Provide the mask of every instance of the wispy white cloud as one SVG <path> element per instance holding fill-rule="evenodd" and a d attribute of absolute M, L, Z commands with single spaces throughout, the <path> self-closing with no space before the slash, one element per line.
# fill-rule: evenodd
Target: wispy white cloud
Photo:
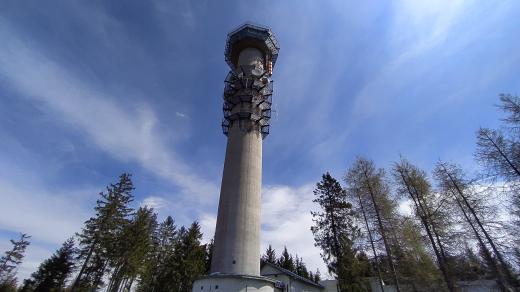
<path fill-rule="evenodd" d="M 203 242 L 207 243 L 210 242 L 214 235 L 216 224 L 216 214 L 210 213 L 204 213 L 199 216 L 199 221 L 203 235 Z"/>
<path fill-rule="evenodd" d="M 315 205 L 312 201 L 314 196 L 313 191 L 314 186 L 309 184 L 298 187 L 292 187 L 283 185 L 269 186 L 264 186 L 262 193 L 262 217 L 261 240 L 261 248 L 260 253 L 263 253 L 269 244 L 280 254 L 285 245 L 291 253 L 302 257 L 307 266 L 314 271 L 318 268 L 322 274 L 326 276 L 327 272 L 326 267 L 321 258 L 319 249 L 314 246 L 314 239 L 310 228 L 313 223 L 310 211 L 316 209 Z M 199 222 L 204 235 L 204 241 L 207 242 L 213 237 L 216 223 L 216 214 L 212 213 L 205 213 L 201 215 Z"/>
<path fill-rule="evenodd" d="M 403 200 L 399 202 L 398 207 L 398 212 L 402 215 L 408 216 L 412 216 L 413 215 L 412 202 L 410 199 L 406 199 L 408 200 Z"/>
<path fill-rule="evenodd" d="M 176 116 L 180 118 L 185 118 L 188 116 L 184 113 L 180 112 L 176 111 L 178 112 L 175 112 Z"/>
<path fill-rule="evenodd" d="M 270 243 L 280 254 L 285 245 L 291 253 L 301 256 L 309 269 L 314 271 L 318 267 L 323 276 L 327 274 L 326 267 L 321 258 L 319 249 L 314 246 L 314 239 L 310 228 L 313 224 L 312 219 L 311 210 L 316 210 L 316 206 L 312 201 L 314 197 L 313 191 L 314 185 L 309 184 L 298 187 L 280 186 L 270 186 L 264 187 L 262 201 L 262 254 Z"/>
<path fill-rule="evenodd" d="M 101 90 L 76 78 L 60 64 L 40 53 L 34 44 L 20 40 L 4 25 L 0 30 L 0 37 L 4 40 L 0 46 L 0 75 L 4 78 L 23 96 L 63 122 L 72 126 L 86 135 L 85 140 L 92 141 L 95 145 L 115 158 L 124 161 L 136 162 L 149 171 L 171 182 L 180 188 L 184 199 L 203 204 L 216 195 L 216 188 L 215 184 L 195 174 L 187 164 L 176 156 L 174 150 L 168 147 L 157 128 L 158 120 L 152 108 L 146 102 L 130 105 L 122 104 L 113 97 L 107 95 Z"/>
<path fill-rule="evenodd" d="M 97 193 L 90 190 L 81 191 L 75 190 L 64 192 L 57 192 L 26 186 L 22 188 L 12 185 L 6 181 L 0 180 L 0 194 L 2 202 L 0 205 L 0 229 L 26 233 L 41 241 L 54 244 L 59 243 L 81 229 L 82 223 L 89 217 L 90 211 L 84 207 L 89 195 Z"/>
<path fill-rule="evenodd" d="M 104 93 L 103 90 L 76 78 L 66 67 L 40 53 L 37 46 L 29 41 L 20 39 L 5 25 L 0 25 L 0 34 L 0 78 L 28 101 L 58 121 L 72 127 L 84 136 L 85 140 L 116 159 L 121 161 L 137 163 L 150 172 L 170 182 L 180 189 L 178 201 L 191 202 L 194 208 L 213 203 L 216 193 L 216 185 L 194 173 L 186 163 L 177 157 L 174 150 L 169 147 L 163 139 L 157 125 L 159 121 L 152 108 L 145 103 L 131 105 L 118 103 L 115 98 Z M 22 232 L 30 234 L 34 242 L 27 251 L 27 257 L 19 271 L 19 279 L 27 278 L 42 260 L 49 256 L 66 238 L 81 230 L 82 223 L 90 216 L 92 200 L 85 201 L 88 195 L 95 195 L 100 189 L 74 190 L 64 193 L 58 193 L 42 188 L 26 186 L 22 188 L 14 186 L 5 180 L 0 180 L 0 229 L 15 232 Z M 158 197 L 148 197 L 142 204 L 159 209 L 168 206 L 166 201 Z M 179 217 L 196 216 L 196 214 L 180 214 Z M 24 169 L 28 175 L 34 176 L 30 169 Z"/>
<path fill-rule="evenodd" d="M 27 278 L 38 266 L 44 259 L 48 258 L 61 243 L 81 230 L 83 222 L 89 218 L 91 211 L 86 202 L 93 200 L 92 195 L 97 194 L 93 189 L 56 191 L 48 190 L 41 186 L 32 185 L 16 186 L 4 180 L 0 180 L 0 197 L 2 202 L 0 206 L 0 230 L 6 230 L 14 233 L 21 232 L 29 235 L 31 244 L 27 249 L 25 258 L 18 271 L 19 281 Z M 11 248 L 8 243 L 8 238 L 1 239 L 0 252 Z"/>
<path fill-rule="evenodd" d="M 150 196 L 143 199 L 140 205 L 143 207 L 153 208 L 153 209 L 157 211 L 164 208 L 167 204 L 167 200 L 165 198 L 157 196 Z"/>

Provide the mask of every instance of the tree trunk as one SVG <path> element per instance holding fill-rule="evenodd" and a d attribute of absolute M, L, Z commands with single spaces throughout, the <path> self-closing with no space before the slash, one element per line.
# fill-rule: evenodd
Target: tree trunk
<path fill-rule="evenodd" d="M 486 132 L 485 137 L 488 141 L 492 143 L 492 144 L 496 149 L 500 155 L 513 170 L 514 171 L 516 175 L 520 177 L 520 171 L 510 160 L 507 156 L 502 150 L 488 134 Z"/>
<path fill-rule="evenodd" d="M 495 259 L 493 259 L 488 248 L 485 245 L 481 237 L 473 223 L 470 219 L 467 213 L 459 199 L 456 197 L 455 193 L 452 192 L 455 197 L 455 199 L 465 218 L 475 235 L 482 249 L 483 249 L 484 255 L 487 261 L 492 263 L 493 264 L 493 268 L 498 277 L 500 289 L 503 291 L 507 291 L 502 274 L 499 269 Z"/>
<path fill-rule="evenodd" d="M 461 197 L 475 219 L 476 223 L 484 234 L 488 242 L 491 246 L 501 265 L 505 273 L 509 283 L 514 286 L 514 278 L 509 269 L 502 255 L 497 248 L 494 242 L 480 220 L 476 213 L 476 212 L 462 191 L 459 185 L 443 165 L 443 168 L 457 192 Z"/>
<path fill-rule="evenodd" d="M 422 215 L 419 216 L 424 227 L 427 233 L 429 239 L 436 255 L 439 266 L 444 277 L 446 283 L 448 287 L 449 291 L 454 292 L 455 290 L 454 284 L 448 274 L 444 260 L 437 247 L 436 242 L 432 235 L 429 225 L 428 221 L 426 219 L 426 214 L 423 209 L 420 201 L 416 200 L 414 193 L 411 189 L 410 185 L 401 170 L 399 170 L 402 179 L 404 184 L 405 184 L 409 194 L 413 201 L 416 206 L 416 208 L 422 212 Z M 415 192 L 418 191 L 414 188 Z"/>
<path fill-rule="evenodd" d="M 364 219 L 369 237 L 369 238 L 373 252 L 376 264 L 376 268 L 379 280 L 380 287 L 382 292 L 384 292 L 384 289 L 382 277 L 380 269 L 379 262 L 374 243 L 373 239 L 368 222 L 365 210 L 362 201 L 361 196 L 358 192 L 358 197 L 360 204 L 360 205 Z"/>
<path fill-rule="evenodd" d="M 80 271 L 76 277 L 76 278 L 71 288 L 71 292 L 75 292 L 83 274 L 93 253 L 94 247 L 96 243 L 96 241 L 94 241 L 90 248 L 86 258 L 80 270 Z"/>
<path fill-rule="evenodd" d="M 339 246 L 338 237 L 336 227 L 335 218 L 333 210 L 332 211 L 333 206 L 331 196 L 329 191 L 328 195 L 329 199 L 329 210 L 326 210 L 329 212 L 331 219 L 331 227 L 333 234 L 333 243 L 336 255 L 337 264 L 337 268 L 338 284 L 342 289 L 343 286 L 343 280 L 341 279 L 340 272 L 342 268 L 342 257 L 341 252 Z"/>
<path fill-rule="evenodd" d="M 365 170 L 364 172 L 365 180 L 367 181 L 367 185 L 376 214 L 381 236 L 382 236 L 389 263 L 390 268 L 392 272 L 397 292 L 400 292 L 400 288 L 395 267 L 393 263 L 392 254 L 391 255 L 391 250 L 387 241 L 385 230 L 382 221 L 379 211 L 378 206 L 375 199 L 375 195 L 373 191 L 370 183 L 368 180 L 368 176 Z"/>

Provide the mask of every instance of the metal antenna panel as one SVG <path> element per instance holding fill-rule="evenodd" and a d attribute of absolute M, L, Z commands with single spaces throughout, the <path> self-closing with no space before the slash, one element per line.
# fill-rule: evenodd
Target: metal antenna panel
<path fill-rule="evenodd" d="M 223 133 L 227 135 L 234 123 L 246 120 L 250 121 L 253 129 L 259 129 L 263 138 L 269 134 L 269 126 L 272 115 L 271 109 L 272 105 L 273 82 L 271 78 L 273 68 L 276 62 L 280 48 L 278 42 L 269 28 L 249 23 L 242 25 L 228 34 L 225 49 L 225 59 L 231 70 L 226 76 L 223 97 L 224 101 L 223 108 L 223 112 L 224 118 L 222 122 Z M 244 65 L 238 66 L 238 59 L 241 51 L 247 48 L 254 48 L 263 52 L 264 58 L 259 60 L 252 65 Z"/>

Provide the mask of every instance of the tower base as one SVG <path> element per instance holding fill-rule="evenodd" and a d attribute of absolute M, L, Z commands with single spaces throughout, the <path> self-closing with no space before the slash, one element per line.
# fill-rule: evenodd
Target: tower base
<path fill-rule="evenodd" d="M 246 275 L 222 274 L 215 274 L 207 276 L 196 279 L 192 288 L 192 292 L 235 292 L 280 292 L 284 290 L 280 287 L 278 282 L 266 277 Z"/>

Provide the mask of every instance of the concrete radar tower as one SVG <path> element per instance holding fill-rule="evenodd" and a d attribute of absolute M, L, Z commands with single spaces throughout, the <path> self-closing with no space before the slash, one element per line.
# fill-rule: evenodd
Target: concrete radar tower
<path fill-rule="evenodd" d="M 225 50 L 225 59 L 231 70 L 225 80 L 222 129 L 228 137 L 218 211 L 210 276 L 198 280 L 194 283 L 193 291 L 213 291 L 220 286 L 221 291 L 241 291 L 246 288 L 250 291 L 273 291 L 274 281 L 260 276 L 260 242 L 262 155 L 262 140 L 269 134 L 269 122 L 271 115 L 272 93 L 273 89 L 271 77 L 273 68 L 278 56 L 279 46 L 270 28 L 249 24 L 245 24 L 228 34 Z"/>

